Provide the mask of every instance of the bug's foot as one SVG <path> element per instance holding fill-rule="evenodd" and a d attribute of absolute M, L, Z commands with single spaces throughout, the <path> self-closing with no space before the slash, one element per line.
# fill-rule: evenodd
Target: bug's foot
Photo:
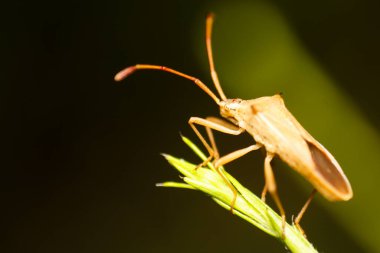
<path fill-rule="evenodd" d="M 231 189 L 233 193 L 233 198 L 231 202 L 230 209 L 231 214 L 234 214 L 234 209 L 236 202 L 237 198 L 237 194 L 238 194 L 236 190 L 236 189 L 233 188 Z"/>
<path fill-rule="evenodd" d="M 261 199 L 265 204 L 266 202 L 266 197 L 267 189 L 267 185 L 265 184 L 264 188 L 261 194 Z"/>
<path fill-rule="evenodd" d="M 208 158 L 201 163 L 196 166 L 195 169 L 196 170 L 200 168 L 200 167 L 204 167 L 212 160 L 213 156 L 209 156 Z"/>
<path fill-rule="evenodd" d="M 306 239 L 306 235 L 304 231 L 300 225 L 300 224 L 296 222 L 294 225 L 295 225 L 295 226 Z"/>

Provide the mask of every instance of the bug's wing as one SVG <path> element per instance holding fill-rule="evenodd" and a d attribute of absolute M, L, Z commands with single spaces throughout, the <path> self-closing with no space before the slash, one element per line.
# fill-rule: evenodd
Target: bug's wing
<path fill-rule="evenodd" d="M 319 187 L 319 191 L 324 194 L 325 197 L 331 200 L 347 200 L 351 199 L 353 195 L 351 186 L 345 175 L 339 165 L 335 159 L 322 145 L 317 142 L 310 142 L 307 140 L 305 140 L 308 145 L 313 161 L 314 161 L 315 169 L 318 174 L 324 180 L 316 180 Z"/>
<path fill-rule="evenodd" d="M 353 197 L 352 190 L 350 184 L 336 160 L 328 151 L 307 132 L 287 109 L 284 104 L 273 104 L 273 106 L 268 106 L 257 114 L 257 123 L 267 130 L 263 137 L 267 143 L 265 146 L 274 149 L 274 153 L 278 154 L 280 158 L 301 174 L 314 185 L 315 188 L 328 199 L 332 201 L 339 200 L 347 200 Z"/>

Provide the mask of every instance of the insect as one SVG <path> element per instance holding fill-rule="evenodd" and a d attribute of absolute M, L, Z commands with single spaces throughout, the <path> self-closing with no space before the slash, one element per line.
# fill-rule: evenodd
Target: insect
<path fill-rule="evenodd" d="M 300 174 L 314 186 L 313 191 L 294 221 L 295 225 L 303 232 L 299 224 L 302 217 L 316 192 L 317 191 L 330 201 L 346 201 L 352 198 L 353 194 L 351 186 L 337 161 L 322 145 L 309 134 L 288 110 L 281 95 L 267 96 L 251 100 L 233 99 L 227 99 L 221 87 L 214 65 L 211 42 L 211 38 L 214 16 L 210 13 L 206 19 L 206 46 L 212 80 L 218 93 L 219 97 L 208 88 L 203 82 L 196 78 L 173 69 L 162 66 L 141 64 L 125 68 L 115 75 L 115 80 L 120 81 L 137 70 L 147 69 L 165 71 L 182 77 L 192 81 L 212 98 L 219 107 L 220 113 L 227 121 L 213 117 L 201 118 L 192 116 L 189 120 L 189 124 L 208 151 L 210 156 L 201 166 L 213 159 L 215 169 L 260 148 L 265 148 L 266 152 L 264 167 L 265 185 L 261 196 L 264 201 L 267 191 L 271 194 L 280 212 L 283 222 L 283 234 L 285 227 L 285 212 L 279 197 L 275 179 L 271 164 L 272 159 L 277 156 Z M 246 132 L 252 136 L 256 143 L 248 147 L 241 149 L 220 157 L 213 136 L 212 130 L 220 131 L 227 134 L 236 135 Z M 196 127 L 196 125 L 205 127 L 210 145 Z M 228 182 L 234 194 L 234 199 L 231 204 L 231 211 L 236 199 L 237 193 L 231 183 Z"/>

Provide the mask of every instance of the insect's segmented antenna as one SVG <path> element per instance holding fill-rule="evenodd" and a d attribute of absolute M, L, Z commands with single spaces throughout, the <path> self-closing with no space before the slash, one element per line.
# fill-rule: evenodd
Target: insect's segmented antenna
<path fill-rule="evenodd" d="M 213 25 L 214 17 L 213 13 L 209 13 L 207 16 L 206 21 L 206 45 L 209 62 L 211 75 L 212 79 L 217 90 L 220 96 L 223 101 L 227 99 L 221 87 L 214 65 L 212 50 L 211 40 L 212 36 L 212 29 Z"/>
<path fill-rule="evenodd" d="M 117 73 L 114 77 L 115 81 L 120 81 L 124 79 L 131 74 L 137 70 L 143 69 L 147 69 L 165 71 L 182 77 L 188 79 L 192 81 L 199 87 L 204 91 L 218 104 L 219 104 L 220 100 L 204 83 L 197 78 L 188 75 L 170 68 L 168 68 L 163 66 L 153 65 L 139 64 L 137 65 L 128 67 L 124 69 Z"/>

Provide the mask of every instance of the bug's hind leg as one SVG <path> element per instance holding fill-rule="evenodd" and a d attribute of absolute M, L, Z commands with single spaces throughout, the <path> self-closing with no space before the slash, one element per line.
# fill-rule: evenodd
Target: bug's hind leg
<path fill-rule="evenodd" d="M 262 195 L 262 199 L 265 200 L 265 196 L 267 191 L 269 191 L 269 192 L 273 198 L 280 212 L 280 214 L 282 218 L 282 237 L 284 240 L 285 236 L 285 227 L 286 223 L 285 212 L 277 191 L 277 187 L 274 176 L 273 170 L 270 163 L 274 156 L 274 154 L 267 151 L 267 155 L 265 159 L 264 166 L 265 185 L 264 188 Z"/>
<path fill-rule="evenodd" d="M 305 235 L 304 231 L 300 225 L 301 224 L 299 224 L 305 212 L 309 206 L 311 202 L 317 191 L 315 190 L 317 189 L 313 189 L 313 190 L 310 195 L 306 202 L 296 217 L 294 221 L 295 226 L 300 230 L 303 235 Z"/>

